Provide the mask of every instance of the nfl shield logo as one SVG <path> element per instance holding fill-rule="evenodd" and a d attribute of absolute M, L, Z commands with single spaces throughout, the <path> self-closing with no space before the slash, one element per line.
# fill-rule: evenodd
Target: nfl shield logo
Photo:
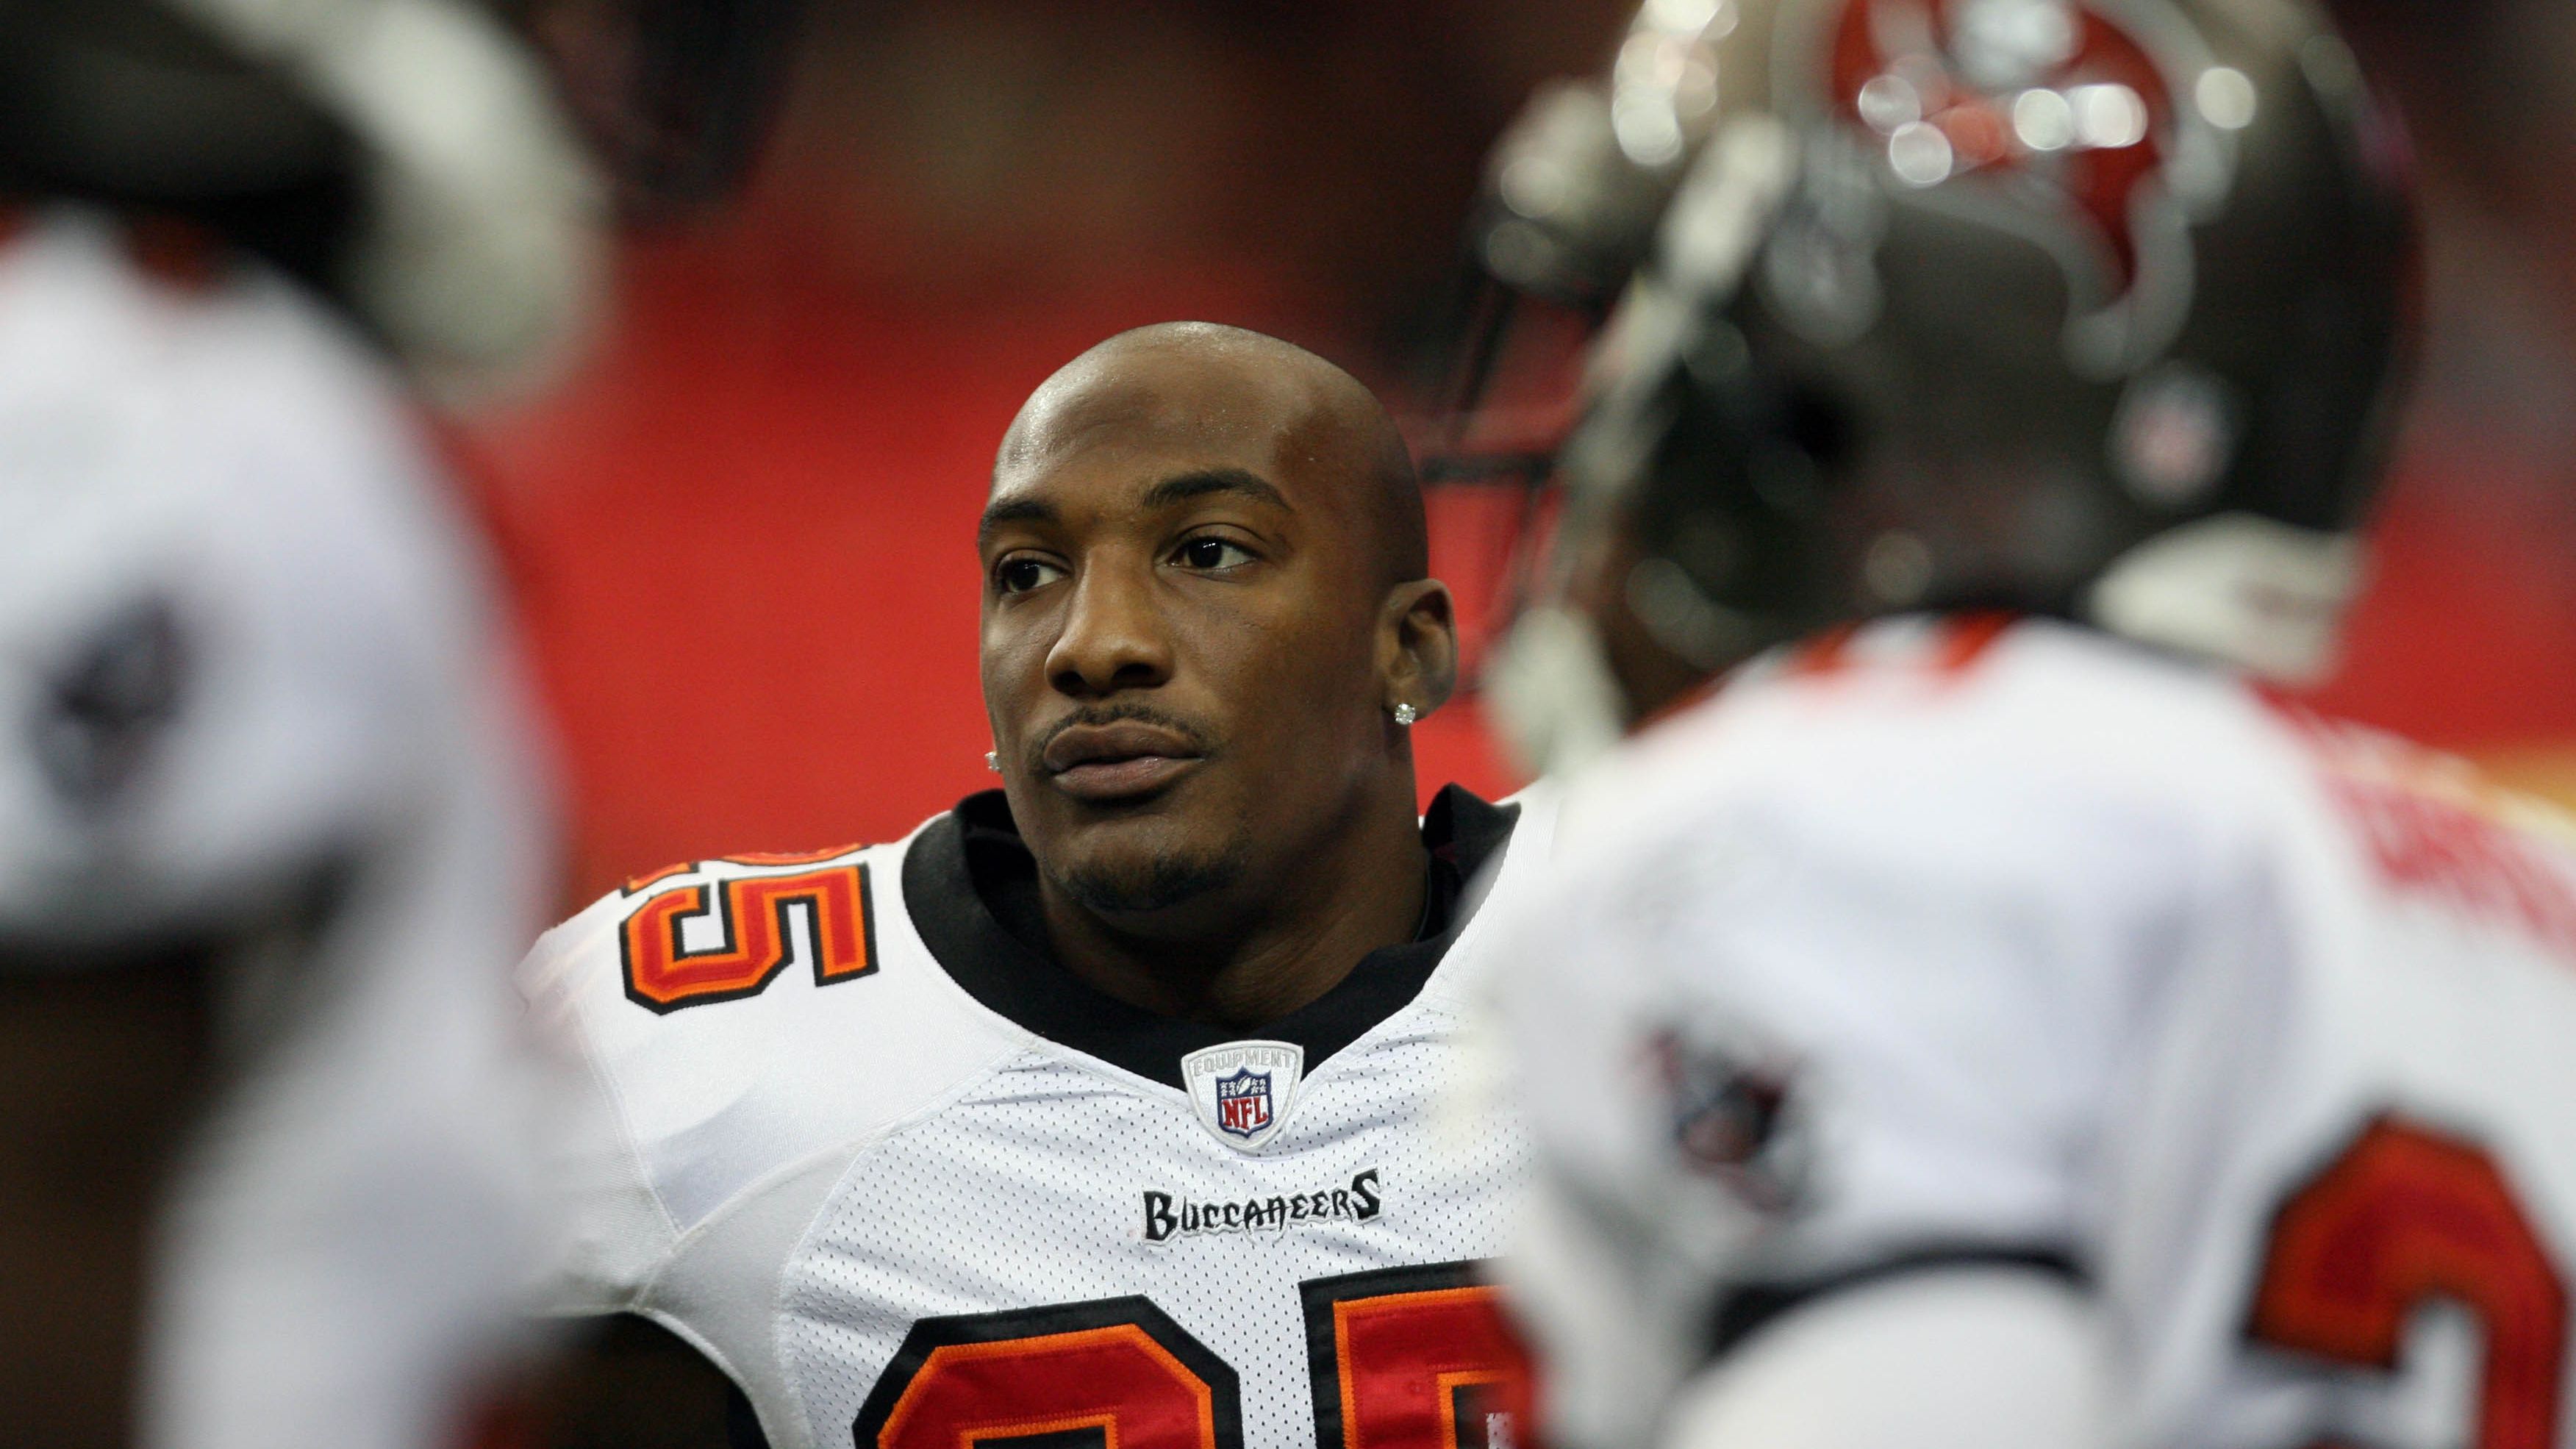
<path fill-rule="evenodd" d="M 1255 1136 L 1271 1123 L 1271 1074 L 1245 1068 L 1215 1082 L 1218 1125 L 1226 1132 L 1245 1137 Z"/>
<path fill-rule="evenodd" d="M 1257 1040 L 1224 1043 L 1190 1052 L 1181 1059 L 1181 1075 L 1193 1109 L 1212 1136 L 1240 1152 L 1258 1152 L 1292 1117 L 1302 1074 L 1303 1048 L 1293 1043 Z"/>

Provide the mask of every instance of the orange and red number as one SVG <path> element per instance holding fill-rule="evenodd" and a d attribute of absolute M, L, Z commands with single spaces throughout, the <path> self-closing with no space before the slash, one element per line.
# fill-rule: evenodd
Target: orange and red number
<path fill-rule="evenodd" d="M 1300 1286 L 1305 1301 L 1319 1449 L 1502 1449 L 1514 1440 L 1505 1417 L 1526 1401 L 1527 1363 L 1490 1286 L 1475 1282 L 1467 1263 L 1385 1270 L 1311 1280 Z"/>
<path fill-rule="evenodd" d="M 1242 1449 L 1241 1415 L 1236 1372 L 1145 1298 L 1132 1296 L 1035 1309 L 921 1320 L 879 1379 L 852 1426 L 855 1449 Z M 1311 1280 L 1303 1284 L 1320 1449 L 1502 1449 L 1497 1416 L 1519 1401 L 1523 1361 L 1488 1288 L 1469 1281 L 1472 1264 L 1450 1264 Z"/>
<path fill-rule="evenodd" d="M 2486 1345 L 2469 1444 L 2475 1449 L 2547 1449 L 2558 1442 L 2569 1299 L 2563 1279 L 2501 1170 L 2483 1149 L 2423 1126 L 2384 1116 L 2373 1121 L 2333 1162 L 2289 1197 L 2276 1216 L 2249 1327 L 2253 1340 L 2363 1369 L 2396 1371 L 2408 1318 L 2424 1302 L 2445 1298 L 2476 1313 Z"/>
<path fill-rule="evenodd" d="M 852 1429 L 857 1449 L 1241 1449 L 1239 1400 L 1235 1373 L 1145 1298 L 1127 1297 L 1035 1309 L 924 1320 L 916 1324 L 866 1401 Z"/>
<path fill-rule="evenodd" d="M 793 941 L 792 914 L 801 908 L 809 920 L 816 985 L 826 985 L 867 975 L 876 969 L 869 880 L 866 866 L 855 863 L 787 874 L 738 877 L 711 884 L 677 887 L 652 896 L 627 916 L 620 933 L 626 995 L 657 1013 L 753 995 L 764 989 L 787 962 Z M 682 921 L 706 915 L 711 908 L 717 911 L 722 939 L 713 947 L 692 952 L 683 945 Z M 766 864 L 793 858 L 770 857 L 740 863 Z M 649 886 L 659 875 L 629 886 Z"/>

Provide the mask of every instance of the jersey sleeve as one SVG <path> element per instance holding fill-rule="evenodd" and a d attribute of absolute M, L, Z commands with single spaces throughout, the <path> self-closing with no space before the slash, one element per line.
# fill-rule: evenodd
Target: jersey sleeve
<path fill-rule="evenodd" d="M 1541 1356 L 1555 1435 L 1583 1449 L 1648 1443 L 1654 1417 L 1681 1380 L 1810 1298 L 1935 1265 L 2000 1264 L 2084 1277 L 2101 1233 L 2101 1124 L 2146 1055 L 2139 1023 L 2165 1019 L 2181 961 L 2229 945 L 2194 939 L 2217 866 L 2205 833 L 2111 797 L 2088 802 L 2063 779 L 1992 754 L 1824 740 L 1785 745 L 1754 769 L 1658 790 L 1653 804 L 1607 812 L 1573 845 L 1552 888 L 1520 903 L 1499 1015 L 1539 1162 L 1509 1274 Z"/>
<path fill-rule="evenodd" d="M 603 903 L 541 936 L 520 967 L 520 982 L 548 1050 L 550 1087 L 543 1159 L 555 1217 L 554 1238 L 533 1297 L 542 1311 L 559 1316 L 593 1316 L 635 1309 L 676 1246 L 677 1230 L 659 1200 L 614 1087 L 611 1068 L 582 1014 L 581 976 L 597 946 Z"/>
<path fill-rule="evenodd" d="M 785 855 L 756 854 L 700 860 L 628 881 L 541 939 L 522 965 L 519 984 L 556 1059 L 560 1087 L 551 1154 L 563 1239 L 543 1297 L 558 1315 L 636 1312 L 698 1332 L 717 1298 L 767 1304 L 759 1267 L 742 1268 L 739 1290 L 703 1278 L 709 1254 L 779 1261 L 803 1224 L 776 1218 L 779 1195 L 800 1193 L 819 1163 L 845 1156 L 1027 1044 L 1028 1033 L 974 1004 L 932 959 L 911 929 L 902 894 L 906 843 Z"/>

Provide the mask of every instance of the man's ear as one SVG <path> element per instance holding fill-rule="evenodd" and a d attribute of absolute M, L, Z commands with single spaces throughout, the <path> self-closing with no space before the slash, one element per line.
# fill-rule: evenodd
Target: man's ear
<path fill-rule="evenodd" d="M 1446 586 L 1437 580 L 1425 579 L 1398 585 L 1387 594 L 1379 623 L 1379 670 L 1385 694 L 1381 706 L 1391 711 L 1397 704 L 1409 704 L 1423 717 L 1446 702 L 1456 688 L 1459 657 L 1454 600 Z"/>

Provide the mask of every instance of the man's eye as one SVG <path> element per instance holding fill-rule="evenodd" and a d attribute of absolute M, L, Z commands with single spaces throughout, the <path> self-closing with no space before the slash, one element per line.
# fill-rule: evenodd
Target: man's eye
<path fill-rule="evenodd" d="M 1189 540 L 1181 545 L 1176 554 L 1177 561 L 1187 567 L 1204 570 L 1217 570 L 1236 567 L 1255 561 L 1255 556 L 1242 546 L 1218 537 L 1202 537 Z"/>
<path fill-rule="evenodd" d="M 1055 565 L 1034 558 L 1018 557 L 1006 559 L 996 566 L 994 575 L 997 587 L 1003 594 L 1018 594 L 1038 588 L 1062 575 L 1063 570 Z"/>

